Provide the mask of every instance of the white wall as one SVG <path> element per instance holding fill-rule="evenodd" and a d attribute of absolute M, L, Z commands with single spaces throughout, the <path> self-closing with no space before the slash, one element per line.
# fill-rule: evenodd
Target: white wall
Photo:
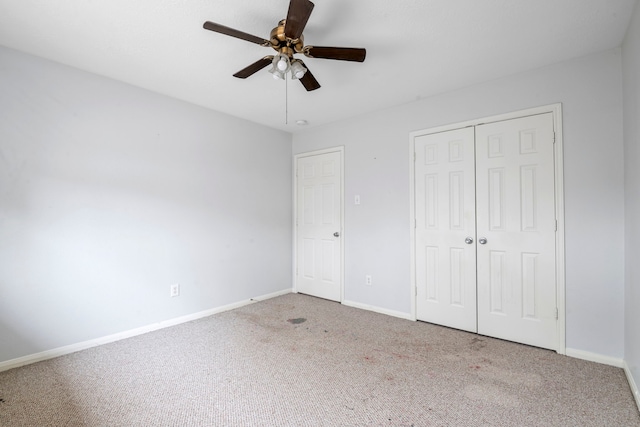
<path fill-rule="evenodd" d="M 96 338 L 291 288 L 291 135 L 0 47 L 0 362 Z M 181 284 L 181 297 L 169 298 L 170 284 Z"/>
<path fill-rule="evenodd" d="M 409 132 L 559 102 L 563 103 L 565 174 L 566 268 L 567 347 L 619 359 L 623 357 L 624 276 L 623 259 L 624 255 L 623 234 L 624 229 L 621 56 L 618 49 L 566 62 L 538 70 L 493 81 L 327 126 L 309 129 L 294 135 L 294 154 L 341 144 L 345 146 L 345 190 L 346 194 L 345 225 L 345 298 L 350 301 L 406 314 L 410 313 L 409 137 Z M 373 287 L 364 286 L 364 274 L 373 275 Z M 355 206 L 352 201 L 357 193 L 361 196 L 361 205 Z"/>
<path fill-rule="evenodd" d="M 0 361 L 115 333 L 291 287 L 291 139 L 289 135 L 0 47 L 0 309 Z M 401 313 L 410 313 L 409 216 L 409 132 L 562 101 L 564 118 L 567 291 L 567 347 L 621 359 L 624 352 L 624 217 L 621 53 L 613 50 L 434 97 L 324 127 L 310 129 L 294 136 L 293 154 L 338 145 L 345 145 L 346 231 L 346 300 Z M 638 236 L 638 204 L 639 175 L 632 171 L 638 164 L 638 11 L 625 47 L 625 91 L 636 93 L 626 98 L 627 219 L 630 245 Z M 626 358 L 637 374 L 639 347 L 637 337 L 638 271 L 627 270 Z M 167 296 L 170 283 L 182 284 L 182 296 L 172 299 Z M 364 287 L 364 274 L 373 275 L 373 287 Z M 636 258 L 632 247 L 626 256 L 630 266 Z M 353 195 L 360 194 L 362 205 L 353 206 Z"/>
<path fill-rule="evenodd" d="M 635 12 L 623 46 L 624 104 L 625 176 L 625 231 L 626 287 L 625 300 L 626 304 L 625 317 L 625 360 L 634 379 L 636 386 L 640 386 L 640 248 L 638 244 L 640 240 L 640 5 L 636 5 Z M 640 395 L 635 396 L 640 406 Z"/>

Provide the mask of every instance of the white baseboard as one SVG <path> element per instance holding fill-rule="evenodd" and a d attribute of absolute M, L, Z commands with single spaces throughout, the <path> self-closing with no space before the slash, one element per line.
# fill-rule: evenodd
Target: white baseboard
<path fill-rule="evenodd" d="M 273 293 L 219 307 L 152 324 L 131 330 L 125 331 L 107 336 L 37 353 L 6 361 L 0 363 L 0 372 L 26 365 L 53 358 L 98 346 L 133 337 L 158 330 L 170 327 L 216 314 L 245 306 L 250 304 L 291 293 L 291 288 Z"/>
<path fill-rule="evenodd" d="M 631 389 L 632 393 L 634 397 L 639 410 L 640 410 L 640 391 L 638 387 L 638 385 L 635 381 L 633 377 L 630 369 L 628 365 L 625 360 L 624 365 L 624 370 Z"/>
<path fill-rule="evenodd" d="M 566 348 L 566 356 L 594 362 L 620 368 L 623 368 L 624 364 L 624 360 L 620 358 L 616 358 L 602 355 L 581 350 Z"/>
<path fill-rule="evenodd" d="M 400 318 L 413 321 L 414 320 L 409 313 L 400 312 L 360 303 L 347 300 L 342 301 L 343 305 L 360 309 L 371 311 L 378 313 Z"/>

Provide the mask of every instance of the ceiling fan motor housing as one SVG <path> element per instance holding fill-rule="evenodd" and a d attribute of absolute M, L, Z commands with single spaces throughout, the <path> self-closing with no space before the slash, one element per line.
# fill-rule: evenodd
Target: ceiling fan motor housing
<path fill-rule="evenodd" d="M 297 39 L 293 40 L 286 37 L 285 32 L 286 19 L 282 19 L 278 24 L 278 26 L 272 29 L 270 36 L 270 41 L 272 48 L 282 54 L 286 55 L 290 58 L 292 58 L 294 53 L 302 53 L 304 46 L 304 38 L 302 35 Z"/>

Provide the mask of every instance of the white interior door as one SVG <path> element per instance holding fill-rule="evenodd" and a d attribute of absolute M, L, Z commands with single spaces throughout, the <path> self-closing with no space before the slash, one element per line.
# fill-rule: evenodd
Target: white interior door
<path fill-rule="evenodd" d="M 477 195 L 478 333 L 546 348 L 556 348 L 557 342 L 556 266 L 555 239 L 556 228 L 555 205 L 553 117 L 550 113 L 476 126 L 476 181 Z"/>
<path fill-rule="evenodd" d="M 415 138 L 415 165 L 416 243 L 417 319 L 473 332 L 477 332 L 476 311 L 475 180 L 474 135 L 473 127 L 422 136 Z"/>
<path fill-rule="evenodd" d="M 341 244 L 342 224 L 342 151 L 298 157 L 296 161 L 296 291 L 314 296 L 341 302 L 342 288 Z"/>

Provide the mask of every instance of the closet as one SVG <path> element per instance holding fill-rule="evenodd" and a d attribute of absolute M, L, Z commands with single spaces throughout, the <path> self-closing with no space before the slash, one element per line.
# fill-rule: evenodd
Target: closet
<path fill-rule="evenodd" d="M 557 240 L 558 226 L 557 215 L 554 113 L 547 112 L 435 132 L 416 132 L 412 134 L 412 147 L 414 151 L 413 182 L 415 284 L 416 290 L 416 319 L 544 348 L 558 349 L 558 325 Z"/>

